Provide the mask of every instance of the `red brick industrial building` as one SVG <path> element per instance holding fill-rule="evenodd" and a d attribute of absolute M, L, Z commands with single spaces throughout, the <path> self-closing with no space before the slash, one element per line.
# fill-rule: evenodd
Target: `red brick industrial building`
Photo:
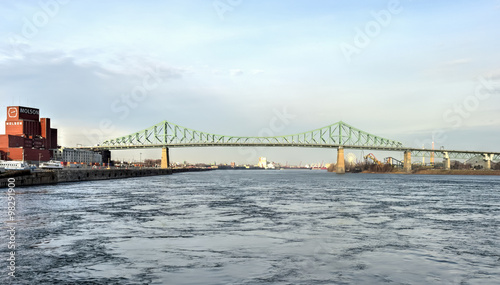
<path fill-rule="evenodd" d="M 7 109 L 7 119 L 5 123 L 5 134 L 0 136 L 0 159 L 5 160 L 44 161 L 50 161 L 52 153 L 51 149 L 57 149 L 57 129 L 51 128 L 50 122 L 50 118 L 39 118 L 39 109 L 20 106 L 9 106 Z"/>

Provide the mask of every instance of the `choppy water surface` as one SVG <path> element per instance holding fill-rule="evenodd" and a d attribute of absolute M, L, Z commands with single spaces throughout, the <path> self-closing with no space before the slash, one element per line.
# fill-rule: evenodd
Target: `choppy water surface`
<path fill-rule="evenodd" d="M 25 188 L 18 188 L 18 217 L 23 220 L 18 226 L 17 277 L 15 284 L 498 284 L 500 277 L 500 178 L 481 176 L 426 176 L 357 174 L 337 175 L 321 171 L 218 171 L 106 181 L 100 181 Z M 1 242 L 2 263 L 8 257 L 6 243 Z M 3 194 L 1 202 L 2 213 L 6 212 L 6 200 Z M 2 268 L 2 281 L 7 282 L 6 271 Z M 2 231 L 1 237 L 4 242 L 8 236 Z"/>

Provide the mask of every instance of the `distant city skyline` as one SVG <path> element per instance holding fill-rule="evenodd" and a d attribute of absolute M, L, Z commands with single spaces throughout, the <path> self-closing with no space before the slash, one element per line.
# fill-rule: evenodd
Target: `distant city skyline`
<path fill-rule="evenodd" d="M 6 106 L 17 105 L 40 108 L 40 116 L 52 118 L 52 126 L 58 129 L 59 143 L 64 146 L 93 145 L 107 139 L 135 132 L 165 120 L 196 130 L 225 135 L 249 136 L 287 135 L 323 127 L 341 120 L 369 133 L 399 141 L 408 146 L 430 148 L 433 140 L 438 148 L 500 151 L 500 57 L 498 31 L 500 27 L 500 1 L 448 2 L 414 1 L 200 1 L 70 1 L 46 0 L 42 1 L 1 1 L 0 80 L 0 120 L 6 120 Z M 171 161 L 238 163 L 257 163 L 260 155 L 270 161 L 297 163 L 330 163 L 336 161 L 335 150 L 292 148 L 258 148 L 251 151 L 247 148 L 172 148 Z M 133 160 L 160 157 L 160 150 L 113 151 L 113 159 Z M 377 156 L 402 158 L 402 154 L 374 152 Z M 360 157 L 361 151 L 347 150 Z M 4 133 L 6 127 L 1 124 L 0 133 Z"/>

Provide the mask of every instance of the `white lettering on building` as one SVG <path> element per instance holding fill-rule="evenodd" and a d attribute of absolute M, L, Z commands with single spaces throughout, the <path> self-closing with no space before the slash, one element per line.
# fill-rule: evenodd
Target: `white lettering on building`
<path fill-rule="evenodd" d="M 39 110 L 37 109 L 20 108 L 19 108 L 21 114 L 22 113 L 32 115 L 39 115 Z"/>

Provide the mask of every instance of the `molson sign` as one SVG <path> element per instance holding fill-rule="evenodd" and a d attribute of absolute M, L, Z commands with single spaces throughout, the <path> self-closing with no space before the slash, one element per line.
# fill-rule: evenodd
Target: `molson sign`
<path fill-rule="evenodd" d="M 11 106 L 7 107 L 7 121 L 24 119 L 27 120 L 34 120 L 38 121 L 39 119 L 39 109 L 20 106 Z"/>

